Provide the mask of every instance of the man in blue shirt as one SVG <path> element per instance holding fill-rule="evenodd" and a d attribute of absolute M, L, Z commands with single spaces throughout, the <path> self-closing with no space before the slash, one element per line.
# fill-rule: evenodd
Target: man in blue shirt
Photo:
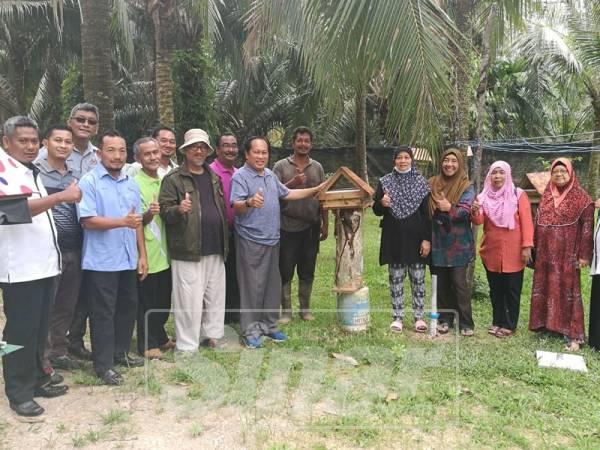
<path fill-rule="evenodd" d="M 91 336 L 94 369 L 105 384 L 116 385 L 123 383 L 122 376 L 113 369 L 114 363 L 130 367 L 143 365 L 143 359 L 131 357 L 128 353 L 137 311 L 137 291 L 136 270 L 142 280 L 147 274 L 147 265 L 141 214 L 140 193 L 138 185 L 122 171 L 127 156 L 125 139 L 116 131 L 109 131 L 100 137 L 100 164 L 82 178 L 79 185 L 84 197 L 78 207 L 78 213 L 84 232 L 82 264 L 90 302 Z"/>
<path fill-rule="evenodd" d="M 280 209 L 279 200 L 297 200 L 317 194 L 321 188 L 322 184 L 312 188 L 290 190 L 281 183 L 271 170 L 266 167 L 269 156 L 269 143 L 266 137 L 252 137 L 245 144 L 246 163 L 233 175 L 230 200 L 235 212 L 236 251 L 237 273 L 240 295 L 241 312 L 240 317 L 241 330 L 245 345 L 249 348 L 258 348 L 262 346 L 262 335 L 277 342 L 285 341 L 288 337 L 277 329 L 281 296 L 281 280 L 279 268 Z"/>

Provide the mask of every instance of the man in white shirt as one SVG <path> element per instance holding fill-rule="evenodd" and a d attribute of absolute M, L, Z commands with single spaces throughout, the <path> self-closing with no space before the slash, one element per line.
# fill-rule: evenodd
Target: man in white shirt
<path fill-rule="evenodd" d="M 61 203 L 75 203 L 81 200 L 81 192 L 75 182 L 63 191 L 48 195 L 38 174 L 38 169 L 32 164 L 39 152 L 39 139 L 37 123 L 25 116 L 16 116 L 7 120 L 4 125 L 3 145 L 6 150 L 11 168 L 1 167 L 2 171 L 12 170 L 18 174 L 21 192 L 31 194 L 28 204 L 33 223 L 0 226 L 0 278 L 6 322 L 3 332 L 3 341 L 24 347 L 3 357 L 3 370 L 6 394 L 12 409 L 18 414 L 24 416 L 38 416 L 45 410 L 34 401 L 34 397 L 55 397 L 66 393 L 69 387 L 51 385 L 49 378 L 43 371 L 42 360 L 48 333 L 49 315 L 55 292 L 57 276 L 60 272 L 61 258 L 56 236 L 56 230 L 50 209 Z"/>

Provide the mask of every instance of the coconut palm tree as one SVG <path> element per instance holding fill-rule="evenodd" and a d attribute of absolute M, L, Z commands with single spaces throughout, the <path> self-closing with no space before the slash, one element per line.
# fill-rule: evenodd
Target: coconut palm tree
<path fill-rule="evenodd" d="M 514 49 L 536 70 L 564 85 L 575 83 L 581 84 L 593 112 L 595 133 L 593 141 L 595 146 L 600 145 L 600 87 L 600 17 L 600 1 L 595 0 L 588 2 L 576 2 L 566 1 L 547 7 L 543 16 L 534 17 L 528 24 L 527 29 L 516 42 Z M 591 152 L 588 173 L 588 191 L 595 199 L 599 194 L 600 152 Z"/>
<path fill-rule="evenodd" d="M 319 0 L 287 1 L 254 0 L 246 22 L 251 31 L 246 42 L 249 62 L 258 53 L 260 48 L 270 47 L 286 53 L 291 47 L 299 53 L 303 68 L 314 81 L 317 92 L 333 110 L 340 110 L 348 93 L 355 99 L 358 167 L 361 176 L 366 179 L 366 140 L 365 115 L 368 87 L 372 80 L 381 77 L 384 81 L 381 92 L 387 97 L 389 132 L 398 134 L 404 142 L 435 145 L 440 143 L 440 116 L 448 110 L 451 88 L 447 75 L 451 58 L 448 44 L 452 39 L 453 24 L 433 0 L 380 1 L 371 2 L 357 1 L 334 2 Z"/>

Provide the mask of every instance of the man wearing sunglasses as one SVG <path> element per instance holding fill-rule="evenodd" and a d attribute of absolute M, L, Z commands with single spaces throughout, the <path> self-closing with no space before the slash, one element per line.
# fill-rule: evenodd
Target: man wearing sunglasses
<path fill-rule="evenodd" d="M 99 127 L 99 111 L 97 107 L 90 103 L 80 103 L 72 108 L 67 124 L 73 131 L 73 138 L 74 148 L 72 154 L 67 160 L 67 165 L 77 178 L 80 178 L 95 167 L 99 160 L 97 154 L 98 148 L 90 142 L 97 135 Z M 41 147 L 37 161 L 46 158 L 47 154 L 47 148 Z"/>

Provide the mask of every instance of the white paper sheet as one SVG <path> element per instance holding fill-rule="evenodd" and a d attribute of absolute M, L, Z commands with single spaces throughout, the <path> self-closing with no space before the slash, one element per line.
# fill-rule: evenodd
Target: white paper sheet
<path fill-rule="evenodd" d="M 543 367 L 558 368 L 565 369 L 587 373 L 588 371 L 583 357 L 579 355 L 541 351 L 537 350 L 536 353 L 536 357 L 538 361 L 538 366 Z"/>

